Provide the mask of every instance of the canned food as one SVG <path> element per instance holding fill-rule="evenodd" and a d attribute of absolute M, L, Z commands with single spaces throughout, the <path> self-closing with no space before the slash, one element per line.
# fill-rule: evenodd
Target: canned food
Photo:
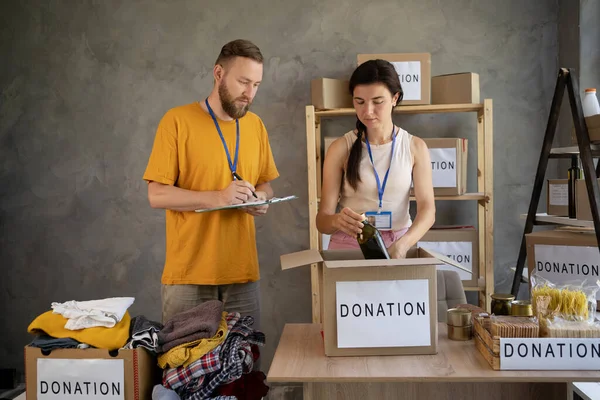
<path fill-rule="evenodd" d="M 472 325 L 464 326 L 457 326 L 447 325 L 448 331 L 448 338 L 451 340 L 462 341 L 466 341 L 472 339 Z"/>
<path fill-rule="evenodd" d="M 447 310 L 447 324 L 457 327 L 468 326 L 472 325 L 472 315 L 471 311 L 467 309 L 457 308 L 452 308 Z"/>

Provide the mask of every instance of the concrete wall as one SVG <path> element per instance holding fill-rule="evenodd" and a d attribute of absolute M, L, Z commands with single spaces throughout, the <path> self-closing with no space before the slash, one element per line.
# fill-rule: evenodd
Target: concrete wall
<path fill-rule="evenodd" d="M 274 152 L 282 177 L 273 184 L 278 195 L 297 194 L 300 200 L 272 208 L 269 215 L 258 222 L 259 249 L 263 281 L 263 325 L 268 338 L 262 366 L 268 367 L 285 322 L 310 322 L 310 281 L 308 269 L 280 272 L 279 255 L 308 247 L 308 222 L 304 106 L 310 102 L 309 79 L 320 76 L 347 77 L 355 66 L 357 52 L 431 52 L 433 74 L 467 71 L 480 73 L 482 98 L 494 99 L 495 263 L 497 290 L 508 291 L 523 229 L 519 214 L 527 211 L 533 176 L 555 82 L 558 48 L 557 1 L 441 1 L 417 0 L 364 2 L 356 0 L 299 1 L 215 1 L 143 2 L 40 2 L 25 0 L 0 3 L 0 200 L 0 251 L 3 275 L 0 281 L 0 358 L 2 366 L 22 368 L 22 347 L 31 339 L 25 328 L 35 316 L 49 309 L 51 301 L 81 300 L 114 296 L 136 296 L 131 312 L 158 319 L 160 314 L 159 280 L 164 256 L 164 214 L 149 208 L 142 178 L 158 121 L 169 107 L 203 99 L 212 86 L 210 71 L 220 48 L 227 41 L 241 36 L 257 42 L 266 57 L 264 80 L 253 107 L 268 127 Z M 396 120 L 412 133 L 425 137 L 464 136 L 471 139 L 469 189 L 475 190 L 475 116 L 466 114 L 400 117 Z M 476 223 L 473 204 L 439 204 L 438 222 Z M 339 135 L 353 127 L 353 118 L 327 121 L 323 134 Z"/>
<path fill-rule="evenodd" d="M 581 16 L 580 35 L 581 41 L 580 45 L 581 81 L 581 86 L 582 93 L 585 88 L 592 87 L 596 88 L 600 93 L 600 25 L 597 20 L 600 16 L 600 2 L 593 0 L 581 0 L 580 9 L 581 7 Z"/>

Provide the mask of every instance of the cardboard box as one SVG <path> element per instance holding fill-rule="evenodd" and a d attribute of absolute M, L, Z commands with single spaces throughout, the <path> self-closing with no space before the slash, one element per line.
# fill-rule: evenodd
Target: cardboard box
<path fill-rule="evenodd" d="M 441 75 L 432 77 L 431 82 L 431 104 L 480 104 L 479 74 L 470 72 Z"/>
<path fill-rule="evenodd" d="M 526 235 L 527 254 L 529 277 L 536 269 L 538 274 L 554 283 L 559 284 L 573 282 L 574 280 L 582 282 L 586 279 L 591 282 L 600 278 L 600 255 L 594 233 L 581 233 L 553 230 L 534 232 Z M 600 290 L 595 297 L 600 300 Z"/>
<path fill-rule="evenodd" d="M 349 92 L 349 81 L 329 78 L 319 78 L 311 80 L 311 97 L 312 105 L 317 109 L 326 109 L 349 108 L 353 108 L 353 102 L 352 97 Z"/>
<path fill-rule="evenodd" d="M 308 250 L 281 256 L 282 270 L 316 264 L 321 283 L 320 296 L 322 304 L 325 355 L 330 356 L 403 355 L 414 354 L 437 354 L 437 279 L 436 266 L 444 261 L 454 263 L 442 256 L 434 257 L 422 248 L 412 248 L 405 259 L 381 260 L 365 260 L 360 250 L 330 250 L 326 251 Z"/>
<path fill-rule="evenodd" d="M 600 114 L 584 118 L 587 126 L 589 135 L 591 143 L 600 143 Z M 577 145 L 577 141 L 576 134 L 574 126 L 571 131 L 571 138 L 572 144 Z"/>
<path fill-rule="evenodd" d="M 568 179 L 549 179 L 547 182 L 547 214 L 557 216 L 568 216 Z"/>
<path fill-rule="evenodd" d="M 357 59 L 358 66 L 367 60 L 382 59 L 391 62 L 394 66 L 399 76 L 404 95 L 400 105 L 431 104 L 431 57 L 430 53 L 388 53 L 386 54 L 358 54 Z"/>
<path fill-rule="evenodd" d="M 585 181 L 584 179 L 580 179 L 575 182 L 576 205 L 576 219 L 581 220 L 593 221 L 590 204 L 589 201 L 589 197 Z M 598 183 L 600 186 L 600 179 L 598 179 Z"/>
<path fill-rule="evenodd" d="M 418 243 L 417 246 L 438 252 L 457 262 L 467 269 L 471 271 L 471 275 L 467 272 L 455 269 L 455 268 L 444 263 L 438 265 L 436 269 L 449 270 L 453 270 L 458 272 L 464 286 L 477 286 L 479 275 L 479 261 L 478 232 L 474 227 L 458 226 L 452 227 L 434 227 L 429 230 Z"/>
<path fill-rule="evenodd" d="M 434 195 L 461 195 L 465 193 L 467 188 L 467 171 L 468 149 L 468 140 L 463 138 L 445 138 L 427 139 L 423 138 L 429 149 L 432 166 L 432 174 L 434 190 Z M 415 193 L 411 188 L 411 195 Z"/>
<path fill-rule="evenodd" d="M 126 400 L 143 400 L 151 398 L 153 386 L 160 382 L 160 371 L 157 366 L 156 359 L 149 352 L 142 348 L 131 350 L 121 349 L 115 354 L 103 349 L 59 349 L 53 350 L 47 355 L 39 348 L 25 346 L 25 355 L 26 385 L 27 400 L 69 398 L 74 395 L 81 395 L 77 398 L 122 398 Z"/>

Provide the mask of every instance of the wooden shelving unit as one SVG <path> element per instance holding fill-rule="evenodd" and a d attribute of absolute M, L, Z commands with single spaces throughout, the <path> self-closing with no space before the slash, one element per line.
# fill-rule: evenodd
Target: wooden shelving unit
<path fill-rule="evenodd" d="M 489 311 L 490 297 L 494 290 L 493 243 L 493 104 L 491 99 L 486 99 L 480 104 L 461 104 L 405 106 L 397 107 L 393 112 L 397 114 L 456 113 L 464 112 L 475 113 L 477 120 L 477 192 L 464 194 L 459 196 L 436 196 L 436 201 L 475 201 L 477 205 L 479 244 L 479 285 L 475 287 L 465 287 L 465 291 L 475 291 L 479 293 L 479 304 Z M 343 116 L 354 116 L 355 112 L 354 108 L 326 110 L 315 110 L 314 106 L 308 105 L 306 109 L 306 123 L 308 175 L 309 229 L 311 249 L 321 249 L 321 236 L 316 227 L 316 218 L 319 200 L 322 168 L 322 148 L 323 142 L 321 134 L 322 119 Z M 312 264 L 311 269 L 312 319 L 314 323 L 322 323 L 322 304 L 320 296 L 322 285 L 322 281 L 317 264 Z"/>

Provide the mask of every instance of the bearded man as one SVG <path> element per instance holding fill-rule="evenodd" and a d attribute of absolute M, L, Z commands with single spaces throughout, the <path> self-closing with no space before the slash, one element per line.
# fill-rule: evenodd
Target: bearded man
<path fill-rule="evenodd" d="M 260 329 L 260 278 L 255 236 L 254 217 L 264 215 L 268 206 L 246 207 L 198 213 L 193 210 L 244 203 L 248 201 L 269 199 L 274 197 L 270 182 L 279 176 L 273 157 L 266 129 L 261 119 L 249 110 L 263 76 L 263 56 L 256 45 L 246 40 L 235 40 L 223 46 L 213 69 L 214 86 L 207 99 L 170 109 L 160 121 L 143 180 L 148 181 L 148 197 L 151 207 L 166 210 L 166 256 L 161 280 L 162 318 L 163 324 L 175 315 L 209 300 L 221 300 L 224 304 L 224 310 L 252 316 L 254 321 L 253 329 Z"/>

